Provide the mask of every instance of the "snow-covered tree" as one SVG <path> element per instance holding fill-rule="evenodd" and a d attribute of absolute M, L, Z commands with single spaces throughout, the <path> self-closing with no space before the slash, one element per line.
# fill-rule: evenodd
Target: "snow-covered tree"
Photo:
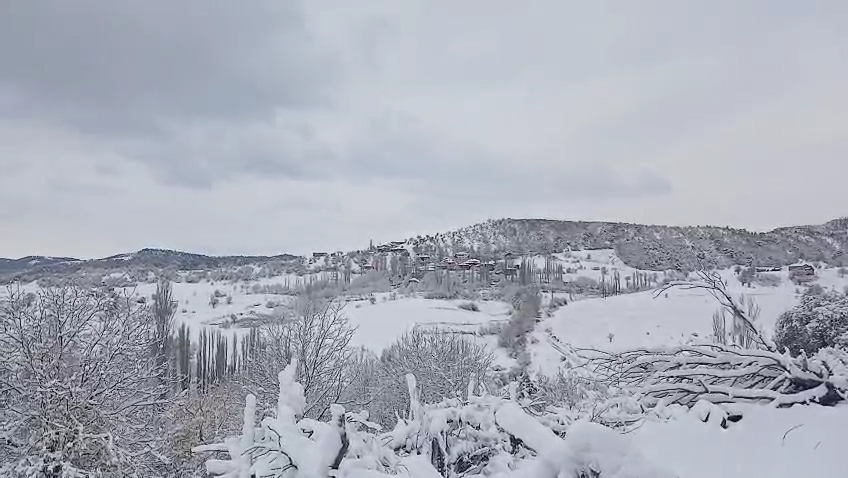
<path fill-rule="evenodd" d="M 823 290 L 819 288 L 810 288 L 802 296 L 800 302 L 797 306 L 781 315 L 776 322 L 775 333 L 775 342 L 781 349 L 786 348 L 793 354 L 798 354 L 804 352 L 811 354 L 824 347 L 836 347 L 848 349 L 848 296 L 839 292 Z"/>
<path fill-rule="evenodd" d="M 173 299 L 172 286 L 170 281 L 164 280 L 160 280 L 153 296 L 152 312 L 152 316 L 154 324 L 153 349 L 153 354 L 160 362 L 156 364 L 160 368 L 167 369 L 168 365 L 168 360 L 171 356 L 171 350 L 174 322 L 174 316 L 176 312 L 177 302 Z"/>
<path fill-rule="evenodd" d="M 294 358 L 299 358 L 296 378 L 304 387 L 307 403 L 304 413 L 311 418 L 327 417 L 332 403 L 363 406 L 367 397 L 350 393 L 360 378 L 362 356 L 350 343 L 356 328 L 351 327 L 343 312 L 343 303 L 333 300 L 326 300 L 308 296 L 299 297 L 290 314 L 263 327 L 259 334 L 257 346 L 243 365 L 242 381 L 255 395 L 264 401 L 274 396 L 274 391 L 266 386 L 273 382 L 280 364 L 288 363 Z"/>
<path fill-rule="evenodd" d="M 166 373 L 160 357 L 150 351 L 156 349 L 156 332 L 148 310 L 131 297 L 105 291 L 68 286 L 41 290 L 33 295 L 11 289 L 9 299 L 0 305 L 0 425 L 7 438 L 0 455 L 0 467 L 7 476 L 69 477 L 74 476 L 131 476 L 147 473 L 162 462 L 156 457 L 159 415 L 165 404 L 162 399 L 170 388 L 161 380 Z"/>

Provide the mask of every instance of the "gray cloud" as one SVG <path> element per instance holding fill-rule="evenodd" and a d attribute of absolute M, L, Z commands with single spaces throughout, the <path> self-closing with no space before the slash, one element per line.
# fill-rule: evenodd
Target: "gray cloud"
<path fill-rule="evenodd" d="M 277 108 L 301 108 L 327 102 L 327 91 L 338 71 L 332 57 L 322 52 L 310 36 L 296 2 L 211 3 L 195 0 L 176 2 L 118 0 L 107 5 L 95 0 L 74 1 L 48 0 L 44 2 L 9 2 L 0 16 L 0 56 L 4 61 L 0 73 L 0 89 L 15 99 L 1 104 L 3 117 L 48 119 L 62 123 L 99 141 L 149 143 L 151 148 L 171 142 L 173 125 L 183 126 L 199 119 L 222 118 L 231 121 L 269 120 Z M 176 150 L 159 156 L 140 155 L 140 159 L 169 164 L 185 161 Z"/>
<path fill-rule="evenodd" d="M 497 164 L 499 154 L 476 145 L 457 145 L 415 115 L 381 102 L 372 89 L 352 90 L 340 81 L 352 75 L 341 70 L 343 54 L 362 62 L 368 75 L 391 69 L 385 62 L 395 52 L 385 47 L 398 39 L 389 19 L 380 15 L 367 16 L 350 27 L 352 41 L 343 50 L 320 43 L 309 28 L 306 15 L 296 2 L 251 2 L 245 5 L 214 5 L 198 2 L 114 2 L 107 8 L 93 0 L 70 3 L 52 0 L 38 3 L 14 2 L 0 20 L 0 55 L 9 60 L 0 73 L 0 84 L 13 100 L 4 104 L 5 116 L 56 120 L 131 158 L 149 164 L 162 183 L 203 188 L 239 175 L 297 178 L 337 177 L 347 175 L 415 179 L 453 186 L 458 174 L 444 175 L 445 169 L 500 180 L 514 173 L 514 166 Z M 496 85 L 511 76 L 480 62 L 474 76 L 455 83 L 460 90 L 482 74 L 492 76 L 484 83 Z M 347 94 L 374 99 L 378 106 L 372 113 L 351 112 L 352 106 L 342 97 Z M 449 63 L 439 73 L 421 71 L 420 80 L 426 84 L 453 71 L 462 72 Z M 327 122 L 327 118 L 350 130 L 343 140 Z M 442 106 L 438 114 L 451 115 L 453 107 Z M 448 54 L 444 59 L 452 62 L 457 56 Z M 424 63 L 437 57 L 425 54 Z"/>
<path fill-rule="evenodd" d="M 816 7 L 789 1 L 715 2 L 567 3 L 543 0 L 526 3 L 474 0 L 450 4 L 449 15 L 439 2 L 260 1 L 213 4 L 199 0 L 178 1 L 47 1 L 6 3 L 0 16 L 0 224 L 18 235 L 0 237 L 0 246 L 18 248 L 55 245 L 62 256 L 58 223 L 79 235 L 79 248 L 131 248 L 157 228 L 155 218 L 171 206 L 183 217 L 203 217 L 208 226 L 181 229 L 176 218 L 156 241 L 217 249 L 242 245 L 244 253 L 268 248 L 329 249 L 408 232 L 460 226 L 469 221 L 509 215 L 658 222 L 771 225 L 817 221 L 838 213 L 837 174 L 818 179 L 811 168 L 841 173 L 848 141 L 848 67 L 845 60 L 845 2 L 816 2 Z M 788 200 L 781 191 L 802 176 L 820 207 L 813 212 Z M 110 226 L 115 220 L 123 225 L 108 241 L 87 230 Z M 270 237 L 242 237 L 251 224 L 267 224 Z M 749 200 L 750 185 L 756 183 L 759 197 Z M 131 210 L 132 222 L 113 219 Z M 221 209 L 197 214 L 191 208 Z M 718 184 L 728 193 L 712 195 Z"/>

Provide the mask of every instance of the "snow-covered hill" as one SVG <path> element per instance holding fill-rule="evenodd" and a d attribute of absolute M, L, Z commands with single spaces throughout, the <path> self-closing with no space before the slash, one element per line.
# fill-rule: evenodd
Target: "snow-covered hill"
<path fill-rule="evenodd" d="M 501 259 L 507 252 L 517 256 L 544 255 L 566 250 L 614 250 L 624 264 L 641 270 L 661 271 L 671 269 L 692 271 L 701 265 L 724 268 L 736 265 L 783 266 L 802 260 L 822 262 L 834 266 L 845 264 L 848 251 L 848 218 L 840 218 L 821 225 L 784 227 L 764 233 L 714 226 L 684 227 L 598 222 L 581 222 L 535 219 L 501 219 L 473 225 L 449 232 L 426 235 L 347 252 L 313 252 L 309 258 L 285 254 L 270 256 L 213 256 L 161 249 L 148 249 L 90 260 L 33 256 L 14 260 L 0 258 L 0 282 L 19 280 L 26 282 L 57 276 L 83 276 L 94 279 L 120 271 L 135 281 L 147 281 L 165 270 L 172 276 L 189 273 L 211 275 L 219 279 L 272 277 L 286 273 L 344 269 L 358 272 L 363 265 L 369 267 L 395 253 L 416 257 L 424 255 L 434 262 L 464 251 L 484 261 Z"/>
<path fill-rule="evenodd" d="M 412 238 L 407 242 L 431 255 L 439 252 L 474 251 L 485 256 L 510 251 L 520 254 L 540 254 L 569 249 L 614 249 L 625 263 L 636 268 L 652 270 L 679 269 L 693 270 L 702 262 L 709 266 L 728 267 L 738 264 L 747 265 L 787 265 L 800 260 L 823 261 L 833 265 L 842 265 L 848 252 L 848 218 L 840 218 L 821 225 L 780 228 L 769 232 L 761 233 L 738 229 L 710 226 L 684 227 L 598 222 L 581 222 L 533 219 L 500 219 L 470 226 L 449 232 Z"/>

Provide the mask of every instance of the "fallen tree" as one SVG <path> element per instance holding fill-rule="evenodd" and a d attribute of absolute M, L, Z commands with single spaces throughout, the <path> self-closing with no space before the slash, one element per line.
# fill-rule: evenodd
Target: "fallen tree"
<path fill-rule="evenodd" d="M 702 269 L 695 272 L 699 280 L 693 281 L 674 281 L 667 283 L 658 289 L 654 294 L 655 298 L 675 288 L 683 290 L 703 290 L 710 294 L 720 305 L 723 309 L 732 315 L 734 326 L 734 334 L 737 338 L 737 342 L 747 348 L 757 348 L 774 352 L 776 348 L 754 321 L 759 310 L 753 302 L 747 301 L 744 297 L 737 299 L 731 296 L 727 289 L 727 283 L 717 271 Z"/>
<path fill-rule="evenodd" d="M 640 349 L 615 354 L 595 351 L 588 364 L 611 385 L 633 391 L 647 407 L 652 407 L 661 402 L 666 405 L 675 404 L 691 406 L 701 400 L 717 404 L 726 403 L 765 403 L 781 407 L 805 403 L 816 403 L 827 406 L 848 400 L 848 353 L 833 348 L 823 349 L 813 356 L 794 357 L 765 350 L 746 349 L 720 344 L 684 345 L 668 349 Z"/>

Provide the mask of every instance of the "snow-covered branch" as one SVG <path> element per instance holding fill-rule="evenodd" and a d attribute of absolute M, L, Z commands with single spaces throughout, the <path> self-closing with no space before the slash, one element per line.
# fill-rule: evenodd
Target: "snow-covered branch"
<path fill-rule="evenodd" d="M 655 350 L 641 349 L 615 354 L 599 354 L 590 360 L 596 371 L 607 378 L 613 385 L 637 391 L 649 406 L 659 402 L 692 406 L 701 399 L 714 403 L 743 402 L 767 403 L 777 406 L 789 406 L 802 403 L 815 403 L 831 405 L 848 399 L 848 353 L 833 349 L 825 349 L 811 357 L 794 357 L 764 350 L 748 350 L 720 344 L 702 344 Z"/>
<path fill-rule="evenodd" d="M 767 339 L 755 322 L 755 318 L 749 311 L 753 310 L 742 300 L 738 300 L 731 296 L 727 289 L 727 283 L 717 271 L 703 269 L 696 271 L 699 280 L 694 281 L 672 281 L 659 288 L 655 293 L 655 298 L 674 288 L 685 290 L 705 290 L 726 310 L 731 313 L 732 317 L 743 325 L 746 339 L 758 348 L 770 351 L 776 350 L 771 341 Z"/>

